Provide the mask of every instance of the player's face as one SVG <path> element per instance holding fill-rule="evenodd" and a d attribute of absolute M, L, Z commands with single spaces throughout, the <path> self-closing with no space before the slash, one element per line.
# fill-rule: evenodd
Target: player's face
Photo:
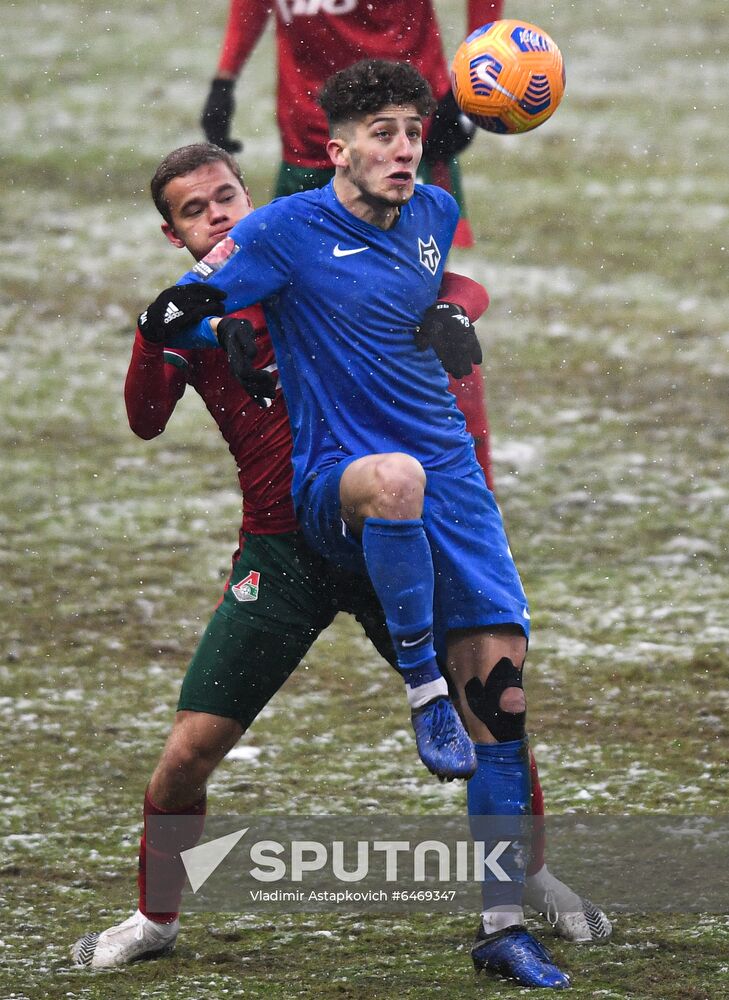
<path fill-rule="evenodd" d="M 388 105 L 379 111 L 369 115 L 352 126 L 342 148 L 342 154 L 346 159 L 348 180 L 357 190 L 364 201 L 394 208 L 405 203 L 413 196 L 416 173 L 422 154 L 422 120 L 413 105 Z"/>
<path fill-rule="evenodd" d="M 167 184 L 164 191 L 170 210 L 171 224 L 164 222 L 161 227 L 167 238 L 174 246 L 187 248 L 196 260 L 200 260 L 209 253 L 212 248 L 225 237 L 233 226 L 252 211 L 253 206 L 246 190 L 227 164 L 220 160 L 203 165 L 187 174 L 175 178 Z"/>

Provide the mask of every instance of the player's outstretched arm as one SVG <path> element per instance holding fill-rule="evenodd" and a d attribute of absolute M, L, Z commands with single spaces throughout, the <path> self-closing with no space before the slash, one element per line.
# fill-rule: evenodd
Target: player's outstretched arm
<path fill-rule="evenodd" d="M 164 348 L 181 330 L 207 316 L 223 314 L 225 293 L 216 288 L 196 284 L 187 286 L 174 286 L 162 292 L 140 316 L 124 391 L 128 421 L 133 432 L 144 439 L 150 439 L 162 433 L 177 402 L 184 392 L 186 382 L 183 374 L 172 365 L 165 364 Z"/>
<path fill-rule="evenodd" d="M 230 133 L 235 107 L 234 89 L 237 78 L 266 25 L 272 9 L 271 4 L 263 0 L 231 0 L 228 19 L 216 75 L 211 84 L 202 112 L 201 125 L 208 140 L 231 153 L 242 152 L 243 145 L 239 140 L 231 137 Z"/>
<path fill-rule="evenodd" d="M 143 338 L 137 328 L 124 387 L 125 406 L 131 430 L 144 440 L 150 440 L 163 432 L 178 401 L 185 391 L 186 379 L 181 369 L 165 362 L 163 345 L 150 343 Z"/>
<path fill-rule="evenodd" d="M 168 343 L 188 328 L 195 325 L 207 317 L 224 315 L 225 311 L 224 302 L 227 295 L 224 291 L 212 285 L 194 282 L 170 287 L 161 292 L 139 317 L 138 326 L 142 337 L 150 343 L 163 344 Z"/>

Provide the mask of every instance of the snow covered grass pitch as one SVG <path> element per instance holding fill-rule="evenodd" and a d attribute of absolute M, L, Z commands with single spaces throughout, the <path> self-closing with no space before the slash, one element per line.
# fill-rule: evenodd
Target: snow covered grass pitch
<path fill-rule="evenodd" d="M 462 916 L 398 918 L 191 915 L 184 923 L 175 958 L 100 977 L 69 967 L 68 946 L 84 931 L 106 927 L 132 913 L 142 792 L 169 727 L 183 670 L 221 589 L 240 520 L 235 469 L 198 399 L 184 399 L 163 437 L 144 444 L 126 426 L 121 393 L 136 313 L 187 265 L 162 239 L 147 185 L 158 159 L 173 146 L 199 138 L 197 121 L 222 34 L 225 11 L 135 0 L 113 9 L 98 0 L 47 0 L 41 33 L 33 5 L 15 3 L 2 39 L 7 103 L 0 191 L 4 258 L 0 350 L 1 530 L 0 746 L 4 778 L 0 794 L 0 996 L 209 1000 L 241 995 L 269 1000 L 515 996 L 512 986 L 474 980 L 467 954 L 476 921 Z M 466 193 L 479 247 L 453 256 L 452 265 L 485 282 L 493 302 L 479 329 L 484 349 L 499 498 L 531 603 L 534 630 L 527 670 L 530 721 L 551 812 L 716 814 L 726 810 L 729 689 L 727 555 L 729 334 L 726 236 L 729 194 L 719 96 L 729 89 L 729 64 L 720 46 L 727 5 L 704 0 L 687 20 L 657 2 L 554 5 L 536 0 L 528 17 L 558 38 L 569 67 L 567 93 L 556 116 L 533 133 L 509 139 L 481 134 L 463 161 Z M 349 621 L 341 618 L 315 646 L 305 664 L 217 773 L 210 789 L 211 808 L 226 813 L 450 813 L 461 808 L 464 789 L 432 781 L 417 760 L 401 690 Z M 533 924 L 574 978 L 573 998 L 700 1000 L 729 993 L 729 923 L 725 916 L 619 915 L 613 944 L 600 950 L 564 945 Z M 279 147 L 272 117 L 272 49 L 269 37 L 240 82 L 236 133 L 247 141 L 243 163 L 257 203 L 267 198 Z M 437 3 L 452 53 L 464 33 L 462 0 Z"/>

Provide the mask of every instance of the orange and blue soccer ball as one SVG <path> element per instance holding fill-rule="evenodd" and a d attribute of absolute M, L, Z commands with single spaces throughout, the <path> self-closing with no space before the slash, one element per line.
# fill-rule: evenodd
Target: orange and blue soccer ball
<path fill-rule="evenodd" d="M 513 134 L 529 131 L 539 126 L 553 114 L 562 99 L 565 86 L 564 62 L 559 48 L 547 33 L 532 24 L 518 20 L 504 19 L 485 24 L 470 34 L 457 50 L 451 68 L 451 81 L 453 93 L 460 108 L 476 125 L 490 132 Z"/>

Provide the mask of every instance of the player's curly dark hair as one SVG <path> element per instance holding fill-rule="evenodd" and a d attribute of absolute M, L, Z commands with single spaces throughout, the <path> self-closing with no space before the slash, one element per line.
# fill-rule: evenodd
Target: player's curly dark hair
<path fill-rule="evenodd" d="M 387 105 L 400 105 L 413 104 L 420 115 L 424 117 L 433 112 L 435 104 L 430 86 L 416 68 L 408 63 L 366 58 L 330 76 L 325 83 L 319 95 L 319 103 L 327 117 L 330 128 L 347 121 L 356 120 L 378 111 Z"/>
<path fill-rule="evenodd" d="M 188 174 L 206 164 L 220 161 L 226 164 L 241 183 L 245 187 L 240 167 L 235 158 L 219 146 L 206 142 L 201 142 L 180 147 L 169 153 L 159 164 L 150 184 L 152 197 L 155 205 L 167 223 L 172 223 L 169 206 L 164 193 L 166 186 L 174 179 Z"/>

